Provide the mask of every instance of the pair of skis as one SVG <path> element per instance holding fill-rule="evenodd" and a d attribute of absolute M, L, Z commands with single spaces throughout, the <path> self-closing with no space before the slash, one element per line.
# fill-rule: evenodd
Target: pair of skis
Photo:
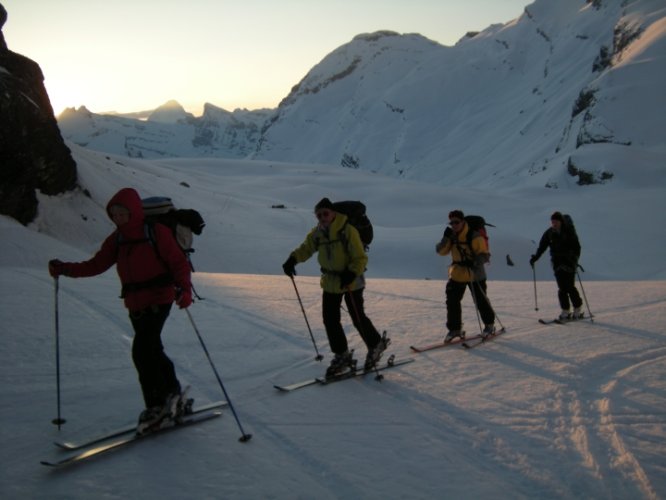
<path fill-rule="evenodd" d="M 538 322 L 541 324 L 547 325 L 554 324 L 565 325 L 572 322 L 583 321 L 589 320 L 594 321 L 589 317 L 585 317 L 581 318 L 576 318 L 564 319 L 556 318 L 552 320 L 539 319 Z"/>
<path fill-rule="evenodd" d="M 169 425 L 144 434 L 137 434 L 135 425 L 130 425 L 81 441 L 55 441 L 54 444 L 62 450 L 77 452 L 61 459 L 52 461 L 44 460 L 39 463 L 51 467 L 60 467 L 80 462 L 110 451 L 130 444 L 134 442 L 210 420 L 221 416 L 221 409 L 229 404 L 225 401 L 218 401 L 192 410 L 177 421 L 172 421 Z"/>
<path fill-rule="evenodd" d="M 289 392 L 313 385 L 326 385 L 343 380 L 371 374 L 413 362 L 414 358 L 407 358 L 399 360 L 395 360 L 395 355 L 391 354 L 385 364 L 380 365 L 371 370 L 367 371 L 362 368 L 357 368 L 340 376 L 331 378 L 317 377 L 298 382 L 288 385 L 274 385 L 275 388 L 281 392 Z M 381 380 L 381 376 L 377 376 L 377 380 Z"/>
<path fill-rule="evenodd" d="M 480 334 L 475 335 L 471 337 L 459 337 L 449 342 L 440 341 L 430 344 L 422 346 L 410 346 L 411 350 L 417 353 L 427 352 L 428 351 L 452 346 L 461 345 L 467 349 L 471 349 L 494 339 L 507 331 L 503 328 L 488 336 L 484 337 Z"/>

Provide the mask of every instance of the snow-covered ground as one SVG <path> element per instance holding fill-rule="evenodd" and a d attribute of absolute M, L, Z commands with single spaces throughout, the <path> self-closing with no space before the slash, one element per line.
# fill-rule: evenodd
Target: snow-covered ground
<path fill-rule="evenodd" d="M 81 185 L 89 192 L 42 199 L 39 219 L 30 229 L 0 217 L 0 320 L 4 337 L 0 366 L 4 389 L 0 398 L 0 493 L 3 498 L 383 498 L 662 498 L 666 497 L 666 288 L 663 259 L 664 235 L 644 213 L 663 214 L 664 202 L 657 189 L 600 187 L 477 193 L 322 166 L 214 160 L 133 161 L 74 148 Z M 68 421 L 59 429 L 50 422 L 56 417 L 55 286 L 45 268 L 49 258 L 86 259 L 112 228 L 102 209 L 110 196 L 123 186 L 134 186 L 143 196 L 171 194 L 179 206 L 200 209 L 208 224 L 196 243 L 194 284 L 203 298 L 189 308 L 250 441 L 240 444 L 241 431 L 228 409 L 220 419 L 144 441 L 65 470 L 50 470 L 38 462 L 66 455 L 51 444 L 52 440 L 90 435 L 134 420 L 141 409 L 141 397 L 130 355 L 132 334 L 114 270 L 89 280 L 61 278 L 58 296 L 62 415 Z M 331 359 L 320 317 L 320 294 L 316 265 L 299 265 L 296 281 L 323 363 L 318 361 L 290 280 L 281 274 L 281 263 L 314 223 L 311 207 L 325 194 L 333 199 L 353 198 L 365 200 L 377 230 L 370 254 L 366 303 L 370 318 L 393 339 L 389 352 L 415 362 L 386 372 L 383 382 L 369 377 L 282 394 L 272 387 L 320 375 Z M 409 346 L 443 338 L 445 317 L 444 278 L 448 259 L 433 254 L 449 209 L 481 213 L 498 226 L 490 231 L 494 260 L 489 269 L 489 296 L 507 333 L 491 343 L 470 351 L 454 346 L 423 354 L 410 353 Z M 582 283 L 596 321 L 543 327 L 536 319 L 558 313 L 555 287 L 546 256 L 537 264 L 537 305 L 528 258 L 555 208 L 573 213 L 584 245 Z M 174 309 L 162 336 L 180 377 L 200 405 L 224 397 L 186 313 Z M 464 300 L 465 329 L 472 334 L 479 328 L 469 295 Z M 344 327 L 360 359 L 366 352 L 344 313 Z M 516 265 L 505 264 L 508 253 Z"/>

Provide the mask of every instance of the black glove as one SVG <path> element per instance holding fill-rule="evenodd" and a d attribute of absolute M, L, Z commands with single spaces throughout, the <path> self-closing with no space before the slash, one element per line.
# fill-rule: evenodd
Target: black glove
<path fill-rule="evenodd" d="M 533 254 L 530 259 L 529 262 L 531 267 L 534 267 L 535 262 L 539 259 Z"/>
<path fill-rule="evenodd" d="M 454 235 L 454 230 L 453 232 L 452 228 L 447 226 L 444 232 L 444 238 L 452 239 Z"/>
<path fill-rule="evenodd" d="M 349 270 L 345 270 L 340 273 L 340 284 L 341 288 L 346 289 L 356 278 L 356 274 Z"/>
<path fill-rule="evenodd" d="M 293 278 L 293 276 L 297 274 L 296 273 L 295 266 L 297 262 L 294 256 L 290 254 L 290 257 L 286 260 L 282 266 L 283 268 L 284 273 L 288 276 Z"/>
<path fill-rule="evenodd" d="M 49 261 L 48 265 L 48 269 L 51 276 L 55 278 L 61 275 L 67 275 L 68 269 L 67 264 L 57 259 L 54 259 Z"/>

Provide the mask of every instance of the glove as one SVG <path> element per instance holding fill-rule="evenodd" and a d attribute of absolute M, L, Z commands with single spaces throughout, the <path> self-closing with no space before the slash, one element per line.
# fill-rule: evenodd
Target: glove
<path fill-rule="evenodd" d="M 539 259 L 533 254 L 530 259 L 529 262 L 531 267 L 534 267 L 535 262 Z"/>
<path fill-rule="evenodd" d="M 349 270 L 345 270 L 340 273 L 340 284 L 341 288 L 345 289 L 351 285 L 356 278 L 356 274 Z"/>
<path fill-rule="evenodd" d="M 297 262 L 294 256 L 290 254 L 290 257 L 286 260 L 282 266 L 284 272 L 287 276 L 292 277 L 297 274 L 296 273 L 295 266 Z"/>
<path fill-rule="evenodd" d="M 444 232 L 444 238 L 446 238 L 451 239 L 454 235 L 454 233 L 451 227 L 447 226 Z"/>
<path fill-rule="evenodd" d="M 437 243 L 435 248 L 436 250 L 436 254 L 437 252 L 438 254 L 442 247 L 443 248 L 445 244 L 444 241 L 441 241 Z"/>
<path fill-rule="evenodd" d="M 68 265 L 57 259 L 49 260 L 48 267 L 49 273 L 54 279 L 61 275 L 67 275 L 68 269 Z"/>
<path fill-rule="evenodd" d="M 181 289 L 177 294 L 175 301 L 181 310 L 188 307 L 192 304 L 192 294 L 191 289 Z"/>

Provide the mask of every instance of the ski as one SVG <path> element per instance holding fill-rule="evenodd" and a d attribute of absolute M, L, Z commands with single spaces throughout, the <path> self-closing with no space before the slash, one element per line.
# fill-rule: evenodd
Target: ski
<path fill-rule="evenodd" d="M 557 318 L 550 320 L 538 319 L 539 323 L 546 325 L 555 324 L 561 325 L 565 325 L 572 322 L 590 320 L 592 321 L 590 317 L 583 317 L 581 318 L 573 318 L 564 320 Z"/>
<path fill-rule="evenodd" d="M 133 434 L 136 430 L 136 424 L 131 424 L 103 434 L 81 441 L 55 441 L 54 444 L 60 448 L 68 451 L 72 451 L 92 446 L 102 442 L 128 434 Z M 190 413 L 186 413 L 185 417 L 192 415 L 197 415 L 209 410 L 221 408 L 229 404 L 225 401 L 218 401 L 193 409 Z"/>
<path fill-rule="evenodd" d="M 307 380 L 303 381 L 284 386 L 279 385 L 275 385 L 273 387 L 282 392 L 288 392 L 312 385 L 317 384 L 317 378 Z"/>
<path fill-rule="evenodd" d="M 474 342 L 463 342 L 462 345 L 465 349 L 471 349 L 490 341 L 494 340 L 501 335 L 507 331 L 503 328 L 488 336 L 484 338 L 479 335 L 479 339 Z"/>
<path fill-rule="evenodd" d="M 547 325 L 554 324 L 562 324 L 560 320 L 559 319 L 549 320 L 540 319 L 537 321 L 541 324 Z"/>
<path fill-rule="evenodd" d="M 375 369 L 366 372 L 363 368 L 358 368 L 342 376 L 331 379 L 327 379 L 323 377 L 317 377 L 293 384 L 281 386 L 282 385 L 273 385 L 276 389 L 282 392 L 290 392 L 305 387 L 318 384 L 323 385 L 342 380 L 368 374 L 374 373 Z M 395 355 L 390 355 L 386 363 L 376 368 L 376 371 L 380 371 L 412 362 L 414 358 L 408 358 L 399 360 L 395 360 Z"/>
<path fill-rule="evenodd" d="M 80 462 L 107 452 L 144 439 L 213 419 L 222 415 L 221 411 L 212 410 L 207 412 L 205 411 L 195 414 L 186 416 L 182 421 L 166 427 L 144 434 L 134 434 L 104 443 L 92 448 L 87 449 L 75 454 L 59 460 L 54 461 L 42 460 L 40 464 L 51 467 L 60 467 Z"/>
<path fill-rule="evenodd" d="M 443 341 L 436 342 L 428 345 L 420 346 L 410 346 L 411 350 L 417 353 L 420 353 L 436 349 L 450 346 L 460 344 L 466 341 L 474 340 L 480 338 L 480 335 L 476 335 L 471 337 L 461 338 L 460 337 L 456 338 L 450 342 L 446 343 Z"/>

